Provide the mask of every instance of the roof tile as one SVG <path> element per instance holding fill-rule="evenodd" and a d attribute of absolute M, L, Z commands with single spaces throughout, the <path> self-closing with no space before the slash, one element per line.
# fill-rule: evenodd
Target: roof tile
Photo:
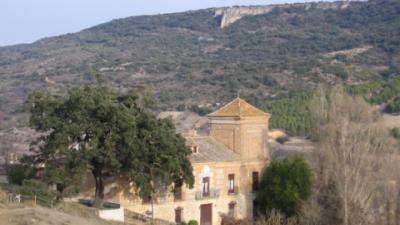
<path fill-rule="evenodd" d="M 208 115 L 208 116 L 213 117 L 244 117 L 263 116 L 268 116 L 269 114 L 253 106 L 244 100 L 238 97 L 218 110 Z"/>

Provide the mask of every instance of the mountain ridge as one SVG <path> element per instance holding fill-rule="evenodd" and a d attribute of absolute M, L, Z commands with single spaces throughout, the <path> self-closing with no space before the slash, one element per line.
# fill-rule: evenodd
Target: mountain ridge
<path fill-rule="evenodd" d="M 311 89 L 320 83 L 352 83 L 363 82 L 397 75 L 399 71 L 400 5 L 397 0 L 372 0 L 368 2 L 339 2 L 334 4 L 349 6 L 342 10 L 325 9 L 318 8 L 323 3 L 309 3 L 315 6 L 307 9 L 305 3 L 293 4 L 283 8 L 274 8 L 268 13 L 243 17 L 221 29 L 221 19 L 215 16 L 217 8 L 149 16 L 138 16 L 115 20 L 86 29 L 79 32 L 42 39 L 34 43 L 0 48 L 0 129 L 26 125 L 27 115 L 20 110 L 29 92 L 38 89 L 43 89 L 58 95 L 64 95 L 70 89 L 94 82 L 93 73 L 100 72 L 115 86 L 122 89 L 133 88 L 151 89 L 159 103 L 160 110 L 188 110 L 200 112 L 206 112 L 215 107 L 216 103 L 227 102 L 236 96 L 237 91 L 241 90 L 242 96 L 251 103 L 261 108 L 267 100 Z"/>

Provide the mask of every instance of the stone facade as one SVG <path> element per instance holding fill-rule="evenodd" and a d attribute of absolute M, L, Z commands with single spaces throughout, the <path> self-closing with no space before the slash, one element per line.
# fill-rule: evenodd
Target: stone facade
<path fill-rule="evenodd" d="M 268 132 L 268 114 L 252 106 L 238 97 L 219 110 L 208 115 L 210 122 L 210 134 L 206 136 L 198 136 L 195 132 L 191 132 L 185 136 L 187 143 L 192 149 L 191 161 L 195 178 L 194 188 L 190 189 L 184 185 L 178 188 L 169 187 L 164 190 L 159 190 L 153 208 L 154 217 L 172 222 L 196 220 L 202 225 L 220 225 L 221 215 L 225 214 L 240 218 L 251 218 L 253 214 L 254 189 L 257 188 L 259 178 L 264 168 L 269 162 L 269 154 L 266 140 Z M 130 186 L 121 182 L 117 185 L 108 185 L 106 193 L 114 193 L 106 196 L 111 200 L 119 203 L 128 210 L 151 216 L 152 208 L 150 202 L 143 203 L 143 200 L 133 193 L 133 188 L 125 188 Z M 122 191 L 121 187 L 125 187 Z"/>

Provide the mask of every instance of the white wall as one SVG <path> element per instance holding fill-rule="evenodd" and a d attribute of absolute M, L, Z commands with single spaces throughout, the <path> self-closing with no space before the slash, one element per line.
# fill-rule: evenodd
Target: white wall
<path fill-rule="evenodd" d="M 105 220 L 109 220 L 116 221 L 124 222 L 124 209 L 125 208 L 121 207 L 117 209 L 108 209 L 100 210 L 98 211 L 99 217 Z"/>

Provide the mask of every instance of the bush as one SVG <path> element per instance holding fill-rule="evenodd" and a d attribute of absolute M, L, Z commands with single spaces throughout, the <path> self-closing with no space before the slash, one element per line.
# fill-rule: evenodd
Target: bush
<path fill-rule="evenodd" d="M 313 175 L 311 170 L 302 156 L 295 156 L 293 159 L 274 160 L 266 169 L 262 177 L 259 190 L 256 194 L 256 200 L 259 205 L 259 211 L 262 215 L 273 210 L 277 210 L 283 213 L 287 216 L 293 216 L 298 214 L 300 210 L 301 201 L 305 200 L 310 196 L 313 179 Z"/>
<path fill-rule="evenodd" d="M 222 214 L 221 217 L 221 225 L 252 225 L 252 221 L 251 221 L 248 219 L 236 219 L 232 217 L 228 216 L 224 214 Z"/>
<path fill-rule="evenodd" d="M 390 133 L 392 136 L 393 137 L 397 139 L 400 139 L 400 128 L 392 128 L 390 131 Z"/>
<path fill-rule="evenodd" d="M 294 218 L 287 218 L 283 215 L 273 210 L 273 211 L 262 217 L 258 218 L 254 221 L 252 221 L 248 219 L 236 219 L 232 217 L 230 217 L 224 214 L 222 216 L 221 225 L 295 225 L 299 224 L 297 220 Z"/>
<path fill-rule="evenodd" d="M 33 168 L 26 165 L 18 164 L 14 165 L 11 165 L 7 166 L 7 175 L 8 181 L 12 184 L 22 185 L 24 180 L 29 179 L 31 179 L 35 177 L 35 172 Z"/>
<path fill-rule="evenodd" d="M 198 225 L 198 221 L 194 220 L 190 220 L 188 223 L 188 225 Z"/>
<path fill-rule="evenodd" d="M 24 180 L 22 186 L 20 190 L 20 193 L 24 196 L 32 197 L 36 196 L 37 202 L 37 204 L 44 206 L 50 207 L 56 200 L 57 199 L 57 195 L 55 191 L 50 190 L 47 184 L 37 180 L 29 179 L 31 180 Z"/>

